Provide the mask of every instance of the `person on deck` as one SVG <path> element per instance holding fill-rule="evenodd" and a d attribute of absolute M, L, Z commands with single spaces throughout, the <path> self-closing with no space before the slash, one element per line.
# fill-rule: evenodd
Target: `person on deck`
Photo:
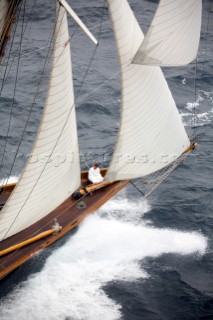
<path fill-rule="evenodd" d="M 90 182 L 94 183 L 98 183 L 103 181 L 104 179 L 101 174 L 100 171 L 99 165 L 96 163 L 95 163 L 92 165 L 94 166 L 89 169 L 88 178 Z"/>

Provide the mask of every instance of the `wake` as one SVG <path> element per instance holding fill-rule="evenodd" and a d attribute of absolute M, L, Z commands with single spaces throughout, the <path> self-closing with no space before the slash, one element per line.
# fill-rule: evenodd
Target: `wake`
<path fill-rule="evenodd" d="M 43 270 L 32 276 L 23 284 L 9 295 L 0 305 L 0 320 L 14 319 L 18 320 L 29 319 L 56 320 L 60 319 L 93 320 L 112 320 L 121 318 L 121 307 L 108 297 L 102 289 L 108 282 L 121 280 L 126 281 L 132 281 L 148 277 L 147 273 L 141 269 L 139 262 L 146 257 L 156 257 L 162 254 L 171 253 L 182 255 L 197 254 L 204 255 L 207 245 L 207 240 L 201 234 L 194 232 L 181 232 L 177 230 L 165 229 L 159 229 L 148 226 L 143 222 L 142 217 L 149 209 L 148 203 L 142 199 L 136 203 L 126 199 L 117 198 L 109 202 L 98 212 L 85 220 L 75 235 L 70 238 L 65 245 L 53 252 L 47 260 Z"/>

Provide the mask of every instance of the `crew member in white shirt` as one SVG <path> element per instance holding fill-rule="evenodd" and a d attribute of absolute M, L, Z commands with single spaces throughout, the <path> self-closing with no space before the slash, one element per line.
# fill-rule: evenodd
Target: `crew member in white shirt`
<path fill-rule="evenodd" d="M 104 179 L 101 174 L 100 171 L 99 165 L 96 163 L 95 163 L 92 165 L 94 166 L 89 169 L 88 178 L 90 182 L 94 183 L 98 183 L 103 181 Z"/>

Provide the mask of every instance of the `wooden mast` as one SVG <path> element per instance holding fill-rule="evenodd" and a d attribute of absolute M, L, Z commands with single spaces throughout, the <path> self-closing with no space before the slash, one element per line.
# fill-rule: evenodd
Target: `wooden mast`
<path fill-rule="evenodd" d="M 8 41 L 10 37 L 11 32 L 13 23 L 15 22 L 16 16 L 16 11 L 18 6 L 21 1 L 22 0 L 7 0 L 9 4 L 9 5 L 5 19 L 5 23 L 3 28 L 2 33 L 0 36 L 0 64 L 5 54 L 5 49 Z"/>

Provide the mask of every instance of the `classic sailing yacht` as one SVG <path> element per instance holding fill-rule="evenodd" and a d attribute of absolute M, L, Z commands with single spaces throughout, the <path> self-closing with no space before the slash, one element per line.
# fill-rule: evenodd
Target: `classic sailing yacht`
<path fill-rule="evenodd" d="M 75 227 L 89 214 L 93 212 L 125 186 L 131 179 L 140 188 L 141 182 L 149 186 L 148 195 L 174 169 L 195 146 L 190 143 L 168 86 L 159 66 L 177 66 L 187 64 L 196 58 L 199 43 L 201 19 L 201 0 L 161 0 L 149 30 L 145 38 L 126 0 L 108 0 L 108 4 L 120 62 L 121 74 L 122 98 L 120 129 L 114 152 L 108 169 L 102 169 L 105 178 L 103 183 L 91 185 L 88 181 L 86 171 L 81 172 L 79 156 L 72 71 L 67 18 L 67 12 L 97 46 L 98 42 L 73 11 L 65 0 L 56 0 L 56 18 L 53 41 L 52 65 L 45 107 L 36 139 L 29 159 L 17 184 L 2 185 L 0 200 L 3 208 L 0 212 L 0 280 L 23 263 L 35 253 L 50 245 Z M 20 1 L 0 0 L 0 51 L 2 57 L 17 6 Z M 51 159 L 58 154 L 70 154 L 73 161 L 65 161 L 62 166 L 55 167 Z M 45 154 L 45 161 L 31 161 L 31 158 L 37 159 Z"/>

